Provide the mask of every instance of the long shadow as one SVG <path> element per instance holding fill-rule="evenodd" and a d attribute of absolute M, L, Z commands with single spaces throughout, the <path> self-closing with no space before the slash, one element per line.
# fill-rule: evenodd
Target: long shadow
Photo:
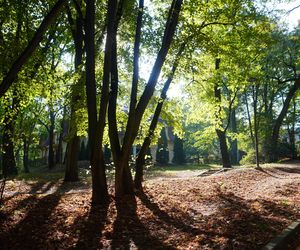
<path fill-rule="evenodd" d="M 255 168 L 255 170 L 259 171 L 266 174 L 267 175 L 273 177 L 277 179 L 287 179 L 287 177 L 283 177 L 277 176 L 268 171 L 263 168 L 259 167 L 260 168 Z"/>
<path fill-rule="evenodd" d="M 155 215 L 161 220 L 165 222 L 170 225 L 171 225 L 180 230 L 183 232 L 185 232 L 195 236 L 202 233 L 209 234 L 209 232 L 204 231 L 190 225 L 189 225 L 183 221 L 183 216 L 179 219 L 171 216 L 166 212 L 160 209 L 160 207 L 155 203 L 151 201 L 147 195 L 143 192 L 140 192 L 136 194 L 147 208 L 152 211 L 154 215 Z M 175 209 L 177 208 L 172 208 L 172 212 L 174 209 L 177 214 L 183 213 L 181 211 L 177 210 Z M 193 221 L 193 218 L 189 217 L 184 220 L 191 222 Z"/>
<path fill-rule="evenodd" d="M 195 222 L 194 226 L 188 225 L 194 222 L 192 217 L 184 218 L 184 216 L 177 218 L 172 217 L 166 212 L 160 209 L 158 205 L 150 200 L 148 196 L 144 193 L 139 193 L 138 196 L 145 206 L 149 209 L 161 220 L 192 236 L 201 235 L 199 242 L 200 246 L 207 246 L 214 249 L 259 249 L 285 227 L 283 218 L 292 218 L 297 216 L 296 212 L 283 205 L 264 200 L 256 200 L 260 205 L 262 211 L 255 211 L 251 206 L 252 202 L 238 197 L 231 193 L 225 193 L 218 190 L 217 197 L 221 205 L 217 214 L 213 214 L 205 217 L 205 222 Z M 175 209 L 172 208 L 172 212 L 181 213 Z M 280 219 L 273 218 L 269 215 L 274 215 Z M 260 242 L 252 239 L 261 238 Z M 225 242 L 218 239 L 227 239 Z"/>
<path fill-rule="evenodd" d="M 55 230 L 54 226 L 56 219 L 51 215 L 58 204 L 61 198 L 61 194 L 58 188 L 54 193 L 40 197 L 33 197 L 31 196 L 21 202 L 17 207 L 26 206 L 26 210 L 27 214 L 16 224 L 9 230 L 4 232 L 0 232 L 0 249 L 50 249 L 57 249 L 57 243 L 54 239 L 49 239 L 49 235 Z"/>
<path fill-rule="evenodd" d="M 215 220 L 215 225 L 218 225 L 220 233 L 222 231 L 223 236 L 227 237 L 228 241 L 216 247 L 221 247 L 222 245 L 227 249 L 259 249 L 269 241 L 273 237 L 277 234 L 286 226 L 284 220 L 284 219 L 297 217 L 297 213 L 291 209 L 283 205 L 277 204 L 273 202 L 261 199 L 258 199 L 254 201 L 245 200 L 230 193 L 226 193 L 219 191 L 218 196 L 221 200 L 223 205 L 220 211 L 221 213 L 215 219 L 213 216 L 209 216 Z M 259 203 L 259 211 L 255 210 L 252 206 L 255 202 Z M 256 240 L 260 238 L 260 241 Z"/>
<path fill-rule="evenodd" d="M 12 212 L 17 210 L 26 208 L 29 205 L 31 205 L 37 202 L 37 200 L 35 196 L 32 196 L 39 193 L 45 193 L 51 189 L 51 188 L 57 184 L 56 182 L 49 182 L 45 187 L 45 183 L 40 183 L 32 184 L 31 187 L 29 191 L 25 193 L 19 193 L 22 194 L 31 194 L 31 195 L 24 199 L 23 199 L 16 204 L 15 206 L 10 209 L 10 211 L 5 211 L 8 213 Z M 8 197 L 7 196 L 4 200 L 4 204 L 5 203 L 14 198 L 17 195 L 13 195 Z"/>
<path fill-rule="evenodd" d="M 300 174 L 300 168 L 288 167 L 277 167 L 273 168 L 279 170 L 283 172 L 296 174 Z"/>
<path fill-rule="evenodd" d="M 174 249 L 176 248 L 165 243 L 161 240 L 153 235 L 156 232 L 150 232 L 148 228 L 141 222 L 137 214 L 137 206 L 136 202 L 135 197 L 127 197 L 123 199 L 119 199 L 116 201 L 117 213 L 117 217 L 114 223 L 113 228 L 112 241 L 111 245 L 111 249 Z"/>
<path fill-rule="evenodd" d="M 87 220 L 80 219 L 75 221 L 72 226 L 79 229 L 76 229 L 80 232 L 77 244 L 76 243 L 75 249 L 100 249 L 104 248 L 100 240 L 102 236 L 102 231 L 104 227 L 107 220 L 107 215 L 109 204 L 110 203 L 108 203 L 101 206 L 91 205 L 91 206 Z"/>

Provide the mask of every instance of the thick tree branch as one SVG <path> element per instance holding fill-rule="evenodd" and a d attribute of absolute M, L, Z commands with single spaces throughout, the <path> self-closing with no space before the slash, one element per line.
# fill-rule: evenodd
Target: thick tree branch
<path fill-rule="evenodd" d="M 36 31 L 33 37 L 27 46 L 21 54 L 16 60 L 13 64 L 8 72 L 2 81 L 0 85 L 0 97 L 2 97 L 12 84 L 16 78 L 18 73 L 21 69 L 24 64 L 25 64 L 36 49 L 41 41 L 42 41 L 44 33 L 45 33 L 48 28 L 55 20 L 67 2 L 67 0 L 58 0 L 51 10 L 50 11 L 46 16 L 39 27 Z"/>

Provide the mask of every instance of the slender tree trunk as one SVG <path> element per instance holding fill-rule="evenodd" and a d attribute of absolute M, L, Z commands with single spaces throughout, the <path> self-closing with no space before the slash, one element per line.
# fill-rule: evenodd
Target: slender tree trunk
<path fill-rule="evenodd" d="M 289 134 L 290 142 L 292 149 L 292 159 L 296 159 L 297 157 L 296 145 L 295 140 L 295 131 L 296 115 L 296 107 L 295 96 L 293 99 L 293 104 L 292 119 L 292 123 L 291 130 Z"/>
<path fill-rule="evenodd" d="M 55 166 L 54 155 L 54 147 L 53 149 L 54 143 L 54 131 L 55 115 L 53 111 L 51 109 L 50 112 L 50 119 L 49 136 L 49 143 L 48 160 L 48 165 L 49 169 L 51 169 Z"/>
<path fill-rule="evenodd" d="M 3 129 L 2 148 L 2 153 L 3 151 L 2 157 L 3 175 L 6 176 L 13 175 L 17 175 L 18 173 L 16 161 L 15 156 L 13 139 L 15 126 L 14 121 L 17 112 L 16 107 L 18 103 L 18 98 L 15 97 L 15 92 L 14 90 L 11 105 L 12 106 L 6 106 L 5 109 L 3 124 L 4 123 Z"/>
<path fill-rule="evenodd" d="M 250 111 L 249 112 L 248 97 L 247 92 L 245 92 L 245 100 L 247 115 L 249 125 L 250 135 L 253 147 L 255 150 L 255 140 L 254 138 L 252 125 Z"/>
<path fill-rule="evenodd" d="M 258 90 L 259 88 L 257 84 L 254 86 L 252 86 L 253 94 L 253 109 L 254 129 L 255 147 L 256 163 L 256 167 L 259 168 L 260 168 L 259 163 L 259 144 L 258 127 L 257 110 L 258 92 Z"/>
<path fill-rule="evenodd" d="M 231 141 L 231 163 L 235 165 L 236 163 L 237 165 L 239 160 L 238 157 L 238 143 L 236 138 L 232 140 Z M 231 127 L 230 125 L 232 133 L 237 133 L 236 115 L 236 113 L 235 109 L 232 109 L 231 114 L 230 112 L 231 117 L 230 121 Z"/>
<path fill-rule="evenodd" d="M 226 138 L 226 130 L 218 128 L 217 127 L 216 132 L 219 140 L 221 155 L 223 168 L 231 168 L 230 156 L 229 155 L 227 143 Z M 220 115 L 221 109 L 220 105 L 221 103 L 221 90 L 217 83 L 216 85 L 215 83 L 214 91 L 214 95 L 218 106 L 219 106 L 218 110 L 219 109 L 216 114 L 216 119 L 218 120 L 220 119 Z M 215 69 L 218 70 L 219 68 L 220 63 L 220 59 L 218 58 L 217 57 L 215 64 Z"/>
<path fill-rule="evenodd" d="M 272 163 L 273 162 L 278 160 L 278 153 L 277 149 L 279 137 L 279 134 L 280 128 L 284 119 L 285 118 L 289 108 L 290 103 L 295 94 L 299 88 L 300 86 L 300 78 L 298 78 L 295 82 L 293 86 L 292 86 L 287 94 L 286 98 L 284 101 L 283 106 L 275 122 L 273 127 L 271 140 L 272 142 L 271 152 L 269 152 L 269 159 Z"/>
<path fill-rule="evenodd" d="M 37 30 L 36 31 L 33 37 L 30 41 L 27 46 L 21 54 L 16 60 L 10 68 L 10 69 L 6 75 L 3 79 L 0 85 L 0 96 L 1 98 L 16 79 L 18 74 L 22 67 L 28 60 L 34 52 L 43 38 L 43 36 L 48 28 L 55 20 L 67 2 L 67 0 L 58 0 L 47 15 L 46 15 L 44 19 Z"/>
<path fill-rule="evenodd" d="M 151 143 L 159 118 L 164 102 L 167 96 L 167 92 L 174 76 L 176 70 L 178 66 L 179 60 L 183 52 L 187 42 L 183 42 L 181 45 L 179 50 L 176 56 L 176 58 L 171 71 L 166 82 L 165 83 L 163 89 L 161 93 L 160 99 L 157 104 L 154 114 L 154 115 L 150 124 L 147 136 L 145 138 L 138 155 L 136 162 L 136 169 L 135 176 L 134 180 L 135 188 L 140 190 L 142 189 L 143 173 L 143 168 L 145 164 L 145 157 L 148 149 Z"/>
<path fill-rule="evenodd" d="M 63 139 L 64 129 L 65 115 L 66 111 L 66 107 L 64 107 L 64 113 L 63 118 L 60 124 L 61 128 L 61 129 L 58 140 L 58 146 L 56 152 L 56 162 L 57 164 L 61 164 L 62 163 L 63 155 L 62 157 L 63 151 L 62 153 L 63 149 Z"/>
<path fill-rule="evenodd" d="M 12 138 L 13 138 L 14 128 L 13 121 L 9 118 L 5 123 L 4 127 L 3 128 L 3 143 L 2 147 L 3 153 L 2 157 L 3 175 L 5 176 L 14 175 L 18 174 L 18 172 L 16 164 L 14 150 L 14 146 Z"/>
<path fill-rule="evenodd" d="M 138 103 L 136 100 L 136 83 L 135 79 L 138 74 L 136 74 L 138 67 L 134 66 L 135 71 L 133 76 L 132 91 L 130 103 L 131 110 L 130 110 L 125 133 L 123 146 L 122 144 L 120 161 L 117 161 L 120 167 L 116 173 L 116 196 L 122 196 L 126 194 L 133 194 L 133 184 L 129 166 L 130 155 L 132 146 L 137 135 L 142 118 L 150 100 L 153 95 L 157 81 L 164 63 L 176 30 L 180 10 L 182 4 L 182 0 L 173 0 L 169 13 L 164 33 L 162 44 L 153 67 L 149 80 Z M 136 56 L 138 59 L 138 49 L 135 49 L 134 62 L 136 62 Z M 137 42 L 138 35 L 134 38 Z M 138 14 L 137 24 L 140 16 Z M 124 182 L 119 182 L 122 178 Z M 138 41 L 135 45 L 139 45 Z M 135 33 L 138 34 L 138 30 Z"/>
<path fill-rule="evenodd" d="M 28 140 L 25 136 L 23 139 L 23 163 L 24 171 L 25 173 L 29 173 L 29 144 L 30 146 L 29 142 L 29 138 Z"/>
<path fill-rule="evenodd" d="M 101 95 L 99 121 L 97 120 L 96 95 L 95 66 L 95 0 L 86 0 L 86 7 L 85 30 L 86 63 L 86 91 L 87 97 L 88 119 L 88 130 L 91 153 L 90 159 L 92 175 L 92 203 L 97 204 L 102 204 L 108 202 L 108 194 L 105 170 L 105 166 L 102 149 L 102 142 L 105 123 L 105 119 L 107 103 L 103 96 L 108 95 L 108 89 L 106 86 L 102 86 Z M 110 49 L 106 44 L 105 55 L 105 67 L 110 66 L 111 57 L 107 57 L 107 53 L 110 53 Z M 108 4 L 109 13 L 114 10 L 115 6 L 112 5 L 110 0 Z M 107 39 L 107 44 L 111 43 L 109 31 L 108 30 Z M 104 70 L 104 74 L 107 81 L 107 73 L 109 75 L 109 69 L 108 72 Z M 107 84 L 109 87 L 109 82 Z"/>
<path fill-rule="evenodd" d="M 66 169 L 64 181 L 78 181 L 78 157 L 80 145 L 80 138 L 77 134 L 77 124 L 76 111 L 78 110 L 78 106 L 83 100 L 83 80 L 80 75 L 80 78 L 72 88 L 71 113 L 70 125 L 69 132 L 70 138 L 68 142 L 67 149 L 66 165 Z M 81 70 L 80 68 L 83 62 L 83 56 L 84 52 L 83 47 L 83 42 L 84 38 L 83 33 L 83 22 L 81 14 L 81 9 L 77 10 L 76 17 L 76 23 L 74 23 L 70 9 L 68 7 L 68 17 L 69 23 L 72 33 L 75 46 L 75 60 L 74 62 L 75 66 L 75 70 L 78 74 L 82 74 Z M 80 0 L 78 3 L 78 8 L 82 5 Z M 73 28 L 75 25 L 75 29 Z"/>

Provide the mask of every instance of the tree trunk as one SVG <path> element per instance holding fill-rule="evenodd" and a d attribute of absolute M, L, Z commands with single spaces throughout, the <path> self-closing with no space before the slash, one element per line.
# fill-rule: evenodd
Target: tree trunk
<path fill-rule="evenodd" d="M 16 175 L 19 173 L 18 172 L 15 159 L 14 150 L 14 146 L 12 138 L 13 138 L 14 128 L 13 122 L 10 118 L 4 122 L 5 124 L 3 128 L 3 146 L 2 144 L 3 152 L 2 158 L 3 174 L 5 176 Z"/>
<path fill-rule="evenodd" d="M 63 130 L 64 118 L 61 122 L 61 129 L 62 129 L 59 135 L 58 144 L 56 152 L 56 164 L 60 164 L 62 163 L 62 159 L 63 157 L 62 155 L 63 151 L 62 153 L 63 148 L 62 150 L 63 138 L 63 132 L 64 132 Z"/>
<path fill-rule="evenodd" d="M 25 136 L 23 139 L 23 163 L 24 171 L 25 173 L 29 173 L 29 138 L 28 140 Z"/>
<path fill-rule="evenodd" d="M 69 182 L 77 181 L 79 180 L 78 175 L 78 171 L 77 162 L 79 150 L 80 140 L 81 139 L 77 136 L 73 136 L 68 143 L 67 148 L 67 158 L 65 174 L 64 181 Z"/>
<path fill-rule="evenodd" d="M 167 92 L 174 76 L 176 70 L 178 66 L 179 60 L 185 48 L 187 42 L 183 42 L 181 45 L 179 50 L 177 54 L 171 71 L 166 82 L 165 83 L 161 93 L 160 99 L 157 104 L 152 120 L 150 124 L 147 136 L 145 138 L 141 148 L 138 155 L 136 162 L 136 169 L 135 176 L 134 180 L 135 188 L 140 190 L 142 189 L 143 173 L 143 168 L 145 164 L 145 157 L 148 149 L 151 143 L 158 121 L 164 102 L 167 96 Z"/>
<path fill-rule="evenodd" d="M 260 168 L 259 163 L 259 144 L 258 127 L 257 111 L 258 93 L 259 87 L 257 84 L 254 86 L 252 86 L 253 94 L 253 109 L 254 129 L 255 148 L 256 162 L 256 167 L 259 168 Z"/>
<path fill-rule="evenodd" d="M 253 133 L 251 118 L 250 111 L 249 112 L 248 97 L 247 92 L 245 92 L 245 100 L 247 115 L 249 126 L 251 140 L 253 148 L 255 148 L 255 141 Z"/>
<path fill-rule="evenodd" d="M 271 149 L 269 153 L 269 160 L 272 162 L 274 162 L 278 160 L 278 152 L 277 150 L 279 135 L 280 128 L 285 117 L 288 111 L 290 103 L 295 94 L 299 88 L 300 86 L 300 77 L 298 80 L 297 78 L 294 84 L 289 90 L 289 92 L 288 92 L 282 108 L 275 122 L 273 127 L 271 141 L 272 141 L 272 145 Z"/>
<path fill-rule="evenodd" d="M 122 196 L 126 194 L 131 194 L 133 191 L 133 187 L 127 186 L 133 184 L 129 166 L 129 162 L 132 146 L 137 135 L 142 118 L 152 96 L 159 76 L 174 36 L 178 21 L 179 13 L 181 8 L 182 0 L 173 0 L 169 13 L 165 29 L 161 47 L 159 51 L 147 84 L 138 103 L 136 101 L 136 80 L 138 68 L 136 64 L 138 57 L 138 50 L 136 46 L 139 45 L 139 41 L 135 43 L 134 68 L 134 72 L 132 86 L 132 93 L 130 99 L 130 105 L 131 109 L 129 114 L 124 138 L 124 142 L 122 146 L 120 161 L 116 162 L 123 162 L 120 165 L 120 169 L 116 168 L 116 196 Z M 140 17 L 138 14 L 136 36 L 135 40 L 139 39 L 138 30 L 140 28 L 139 23 Z M 113 156 L 116 155 L 117 150 L 112 150 Z M 120 182 L 122 178 L 126 180 Z"/>
<path fill-rule="evenodd" d="M 295 132 L 296 116 L 296 105 L 295 98 L 293 98 L 293 105 L 292 118 L 292 122 L 291 129 L 289 135 L 290 142 L 292 149 L 292 159 L 296 159 L 297 157 L 296 145 L 295 138 Z"/>
<path fill-rule="evenodd" d="M 231 146 L 231 163 L 235 165 L 238 164 L 239 159 L 238 158 L 238 143 L 236 138 L 232 140 L 230 140 Z M 236 115 L 236 113 L 235 109 L 232 109 L 230 116 L 231 114 L 230 124 L 231 122 L 231 130 L 233 133 L 237 133 Z"/>
<path fill-rule="evenodd" d="M 233 167 L 231 165 L 230 158 L 227 145 L 226 136 L 226 130 L 225 130 L 218 128 L 217 127 L 216 131 L 219 141 L 223 168 L 229 168 Z M 215 84 L 214 91 L 214 96 L 216 100 L 218 106 L 218 110 L 216 113 L 216 120 L 219 120 L 220 118 L 221 106 L 220 107 L 221 101 L 221 91 L 220 86 L 217 85 L 219 84 Z M 220 63 L 220 59 L 218 57 L 215 62 L 215 69 L 218 70 L 219 68 Z"/>
<path fill-rule="evenodd" d="M 88 130 L 91 153 L 90 159 L 92 175 L 92 203 L 97 204 L 102 204 L 107 202 L 109 197 L 108 194 L 105 170 L 105 165 L 103 157 L 102 146 L 103 135 L 105 123 L 105 117 L 107 105 L 103 99 L 103 95 L 106 96 L 108 91 L 104 86 L 102 86 L 100 114 L 99 115 L 99 123 L 97 119 L 96 96 L 95 65 L 95 0 L 87 0 L 86 3 L 85 36 L 86 54 L 86 91 L 87 97 L 88 119 Z M 110 63 L 111 57 L 107 58 L 107 54 L 109 50 L 106 45 L 105 54 L 105 66 L 110 68 Z M 108 7 L 110 11 L 113 7 L 109 0 Z M 107 34 L 107 43 L 111 42 L 109 34 Z M 109 76 L 109 70 L 108 72 L 104 70 L 105 77 Z"/>
<path fill-rule="evenodd" d="M 3 79 L 0 85 L 0 97 L 2 97 L 15 80 L 19 71 L 20 71 L 23 65 L 27 62 L 30 57 L 34 52 L 43 38 L 44 33 L 45 33 L 49 26 L 53 23 L 64 6 L 67 2 L 66 0 L 58 0 L 56 3 L 45 17 L 39 27 L 36 31 L 33 37 L 30 41 L 27 46 L 21 54 L 16 60 L 10 68 L 10 69 L 6 75 Z"/>
<path fill-rule="evenodd" d="M 229 155 L 228 150 L 226 138 L 226 136 L 225 132 L 219 129 L 216 129 L 216 132 L 219 140 L 220 148 L 221 153 L 222 161 L 223 168 L 232 168 Z"/>
<path fill-rule="evenodd" d="M 54 147 L 53 149 L 54 143 L 54 131 L 55 115 L 53 111 L 51 109 L 50 112 L 50 119 L 49 136 L 49 143 L 48 160 L 48 165 L 49 169 L 51 169 L 55 166 L 54 155 Z"/>
<path fill-rule="evenodd" d="M 77 125 L 76 112 L 78 109 L 78 105 L 84 100 L 82 95 L 83 91 L 83 80 L 80 75 L 80 79 L 73 85 L 72 90 L 71 111 L 71 115 L 69 133 L 70 138 L 68 142 L 67 148 L 66 169 L 64 181 L 78 181 L 78 156 L 80 145 L 80 139 L 77 133 Z M 74 63 L 76 72 L 82 75 L 80 67 L 83 62 L 83 56 L 84 52 L 83 43 L 84 38 L 83 31 L 83 18 L 81 15 L 81 10 L 77 8 L 76 15 L 76 23 L 74 23 L 70 9 L 68 7 L 67 11 L 69 23 L 72 33 L 75 46 L 75 58 Z M 82 3 L 78 0 L 78 8 L 80 8 Z"/>

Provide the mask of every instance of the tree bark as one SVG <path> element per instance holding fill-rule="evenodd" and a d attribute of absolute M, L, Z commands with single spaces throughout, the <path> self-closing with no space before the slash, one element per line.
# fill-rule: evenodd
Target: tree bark
<path fill-rule="evenodd" d="M 2 143 L 3 153 L 2 157 L 3 175 L 6 176 L 14 175 L 18 174 L 18 172 L 16 164 L 14 150 L 14 146 L 12 138 L 13 138 L 14 128 L 13 122 L 10 117 L 5 116 L 6 119 L 4 121 L 5 124 L 3 128 L 3 139 Z"/>
<path fill-rule="evenodd" d="M 167 92 L 174 76 L 176 70 L 178 66 L 179 60 L 185 48 L 187 42 L 183 42 L 181 45 L 179 50 L 176 56 L 176 58 L 171 71 L 166 82 L 165 83 L 161 93 L 160 99 L 157 104 L 152 120 L 149 127 L 148 133 L 144 140 L 138 155 L 136 162 L 136 169 L 134 181 L 135 188 L 140 190 L 142 189 L 143 173 L 143 168 L 145 164 L 145 157 L 148 149 L 151 143 L 155 130 L 157 126 L 160 114 L 165 100 L 167 96 Z"/>
<path fill-rule="evenodd" d="M 137 88 L 136 83 L 137 72 L 134 71 L 133 80 L 133 84 L 130 105 L 131 109 L 127 122 L 124 140 L 121 150 L 121 156 L 118 161 L 119 166 L 118 173 L 116 172 L 116 196 L 122 196 L 126 194 L 133 194 L 133 184 L 129 166 L 129 162 L 132 146 L 137 135 L 140 124 L 144 113 L 153 94 L 159 76 L 164 63 L 176 30 L 180 10 L 182 4 L 182 0 L 173 0 L 169 13 L 164 33 L 162 44 L 153 67 L 149 80 L 138 103 L 136 101 L 136 96 L 135 92 Z M 139 28 L 138 22 L 142 19 L 138 14 L 137 20 L 136 41 L 139 36 L 138 30 Z M 138 50 L 136 46 L 134 62 L 136 62 L 138 58 Z M 137 71 L 138 69 L 135 63 L 134 70 Z M 138 40 L 134 45 L 139 45 Z M 117 183 L 122 180 L 123 178 L 123 182 Z"/>
<path fill-rule="evenodd" d="M 50 110 L 50 119 L 49 136 L 49 142 L 48 159 L 48 165 L 49 169 L 51 169 L 55 166 L 54 155 L 54 131 L 55 119 L 55 115 L 53 111 L 54 110 Z"/>
<path fill-rule="evenodd" d="M 0 85 L 0 97 L 2 97 L 6 92 L 15 80 L 19 71 L 20 71 L 23 65 L 25 64 L 36 49 L 41 41 L 42 41 L 44 33 L 45 33 L 49 26 L 53 23 L 64 6 L 67 2 L 67 0 L 58 0 L 56 3 L 45 17 L 39 27 L 36 31 L 33 37 L 30 41 L 27 46 L 21 54 L 12 65 L 10 69 L 6 75 L 3 79 Z"/>
<path fill-rule="evenodd" d="M 221 155 L 223 168 L 231 168 L 230 156 L 229 155 L 227 143 L 226 138 L 226 130 L 225 130 L 221 128 L 217 128 L 216 131 L 219 140 Z M 219 108 L 216 114 L 216 119 L 219 120 L 220 118 L 220 112 L 221 106 L 220 108 L 221 100 L 221 91 L 219 86 L 217 85 L 219 84 L 215 84 L 214 91 L 214 96 L 217 104 Z M 215 62 L 215 69 L 218 70 L 219 68 L 220 63 L 220 59 L 218 57 Z"/>
<path fill-rule="evenodd" d="M 83 80 L 80 75 L 80 79 L 72 87 L 71 113 L 70 125 L 69 132 L 70 138 L 68 142 L 67 149 L 66 165 L 66 169 L 64 181 L 70 182 L 74 181 L 78 181 L 78 157 L 80 145 L 80 139 L 77 133 L 77 125 L 76 112 L 78 108 L 79 103 L 83 101 L 82 91 L 83 85 Z M 84 38 L 83 31 L 83 19 L 80 7 L 81 1 L 80 1 L 77 8 L 76 15 L 76 25 L 72 18 L 71 12 L 69 8 L 67 10 L 70 28 L 72 33 L 75 46 L 75 58 L 74 63 L 76 72 L 81 75 L 82 73 L 80 68 L 83 63 L 83 53 L 84 55 L 83 42 Z"/>
<path fill-rule="evenodd" d="M 23 139 L 23 163 L 24 171 L 25 173 L 29 173 L 29 144 L 30 146 L 29 142 L 29 138 L 28 140 L 25 136 Z"/>
<path fill-rule="evenodd" d="M 108 27 L 107 40 L 105 51 L 104 74 L 103 78 L 104 78 L 101 95 L 99 121 L 97 119 L 96 96 L 95 66 L 95 0 L 86 0 L 86 7 L 85 30 L 86 63 L 86 91 L 87 97 L 88 119 L 88 130 L 91 153 L 90 159 L 92 175 L 92 203 L 97 204 L 102 204 L 108 202 L 108 194 L 105 170 L 105 166 L 102 149 L 102 142 L 105 123 L 105 117 L 107 105 L 104 100 L 108 93 L 108 88 L 105 84 L 109 86 L 109 73 L 111 57 L 106 54 L 111 53 L 111 48 L 108 47 L 111 43 L 109 29 Z M 108 3 L 108 16 L 115 11 L 116 6 L 114 4 L 116 0 L 110 0 Z"/>
<path fill-rule="evenodd" d="M 249 125 L 250 135 L 253 147 L 254 149 L 255 147 L 255 140 L 254 138 L 252 125 L 250 111 L 249 112 L 248 97 L 247 92 L 245 92 L 245 100 L 247 115 Z"/>
<path fill-rule="evenodd" d="M 239 159 L 238 158 L 238 143 L 236 138 L 232 140 L 230 140 L 231 146 L 231 163 L 235 165 L 238 164 Z M 231 116 L 230 122 L 231 126 L 230 125 L 232 133 L 237 133 L 236 115 L 236 112 L 234 108 L 233 108 L 230 114 Z"/>
<path fill-rule="evenodd" d="M 272 138 L 271 136 L 272 145 L 271 149 L 269 153 L 269 160 L 270 162 L 274 162 L 278 160 L 278 153 L 277 149 L 278 145 L 279 135 L 280 128 L 284 119 L 285 118 L 289 108 L 290 103 L 295 94 L 300 87 L 300 78 L 297 78 L 294 83 L 289 90 L 286 97 L 281 110 L 274 124 L 272 131 Z"/>

